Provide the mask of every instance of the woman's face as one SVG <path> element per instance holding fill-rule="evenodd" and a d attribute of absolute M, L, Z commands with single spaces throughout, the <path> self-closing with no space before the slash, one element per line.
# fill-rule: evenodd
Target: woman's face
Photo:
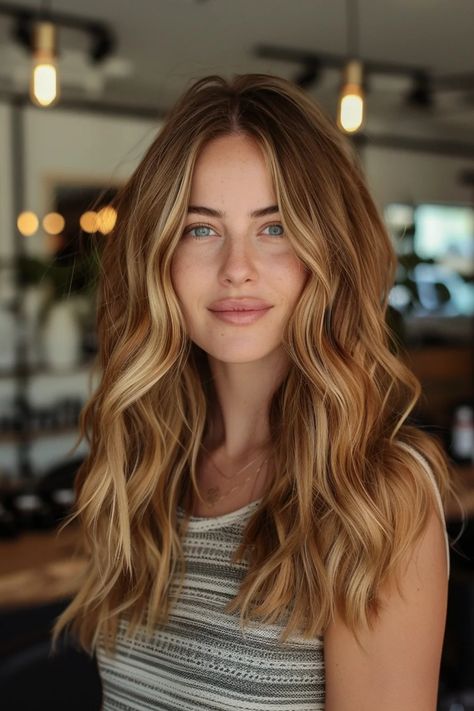
<path fill-rule="evenodd" d="M 284 232 L 270 175 L 258 144 L 250 136 L 230 135 L 212 140 L 202 149 L 195 166 L 185 228 L 172 260 L 171 277 L 184 317 L 189 338 L 213 358 L 230 363 L 243 363 L 262 359 L 281 347 L 283 329 L 295 307 L 308 274 L 294 252 Z M 241 299 L 245 297 L 264 301 L 258 305 L 259 313 L 236 314 L 217 313 L 214 309 L 236 307 L 214 302 L 226 299 Z M 242 301 L 237 307 L 248 306 Z"/>

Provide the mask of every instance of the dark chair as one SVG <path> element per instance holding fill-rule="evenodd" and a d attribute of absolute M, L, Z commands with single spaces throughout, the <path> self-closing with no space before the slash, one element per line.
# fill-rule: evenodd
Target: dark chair
<path fill-rule="evenodd" d="M 43 640 L 21 650 L 2 662 L 0 673 L 0 700 L 3 711 L 100 711 L 102 698 L 101 685 L 95 659 L 69 645 L 62 643 L 59 649 L 53 656 L 49 640 Z"/>
<path fill-rule="evenodd" d="M 455 571 L 449 583 L 447 620 L 443 652 L 442 667 L 442 673 L 445 684 L 449 689 L 474 690 L 474 574 L 466 571 L 462 572 Z"/>
<path fill-rule="evenodd" d="M 61 640 L 54 655 L 51 650 L 51 629 L 54 621 L 69 601 L 62 601 L 30 608 L 0 611 L 0 708 L 4 711 L 100 711 L 102 699 L 102 691 L 96 661 L 70 641 Z"/>
<path fill-rule="evenodd" d="M 467 518 L 463 533 L 450 551 L 451 571 L 449 584 L 447 618 L 440 674 L 440 691 L 438 708 L 441 710 L 474 711 L 474 543 L 474 518 Z M 460 522 L 449 522 L 447 528 L 451 539 L 456 538 L 461 531 Z"/>

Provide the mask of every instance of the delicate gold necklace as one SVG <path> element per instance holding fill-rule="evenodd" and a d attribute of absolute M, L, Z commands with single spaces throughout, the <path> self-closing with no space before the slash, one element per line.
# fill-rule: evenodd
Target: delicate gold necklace
<path fill-rule="evenodd" d="M 206 492 L 204 497 L 206 502 L 209 506 L 213 507 L 221 500 L 228 497 L 235 491 L 241 488 L 248 481 L 253 477 L 257 478 L 264 464 L 268 461 L 268 456 L 259 466 L 255 474 L 251 473 L 240 483 L 234 486 L 226 492 L 222 493 L 220 488 L 217 484 L 206 488 Z M 260 455 L 247 464 L 230 477 L 222 472 L 222 471 L 213 461 L 208 452 L 208 458 L 210 462 L 219 474 L 224 478 L 228 480 L 234 479 L 249 467 L 257 461 Z"/>

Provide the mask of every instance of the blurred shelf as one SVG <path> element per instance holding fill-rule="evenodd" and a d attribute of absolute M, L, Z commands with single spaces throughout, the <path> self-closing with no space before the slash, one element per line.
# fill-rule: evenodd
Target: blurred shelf
<path fill-rule="evenodd" d="M 458 494 L 463 506 L 466 517 L 470 517 L 474 516 L 474 465 L 462 466 L 454 465 L 455 483 L 459 489 Z M 445 507 L 446 519 L 454 521 L 461 518 L 458 503 L 453 499 L 448 501 Z"/>
<path fill-rule="evenodd" d="M 428 346 L 408 349 L 403 355 L 404 360 L 417 376 L 425 381 L 436 380 L 457 381 L 461 378 L 467 377 L 465 384 L 469 383 L 473 368 L 473 362 L 474 358 L 472 345 L 447 346 Z"/>
<path fill-rule="evenodd" d="M 67 426 L 56 428 L 52 428 L 41 430 L 34 430 L 23 432 L 16 432 L 0 434 L 0 444 L 15 444 L 24 440 L 32 441 L 40 439 L 78 433 L 79 429 L 79 425 L 75 426 Z"/>
<path fill-rule="evenodd" d="M 91 370 L 95 364 L 95 361 L 91 360 L 82 363 L 75 367 L 62 370 L 55 370 L 44 367 L 36 367 L 13 370 L 8 371 L 4 370 L 0 370 L 0 380 L 13 380 L 18 378 L 45 377 L 52 377 L 56 378 L 67 377 L 79 373 L 85 373 Z"/>

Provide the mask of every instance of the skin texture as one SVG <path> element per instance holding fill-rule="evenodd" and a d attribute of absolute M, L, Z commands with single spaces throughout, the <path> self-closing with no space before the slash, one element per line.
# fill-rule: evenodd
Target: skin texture
<path fill-rule="evenodd" d="M 242 135 L 229 135 L 212 140 L 202 150 L 195 165 L 189 205 L 206 207 L 221 211 L 226 217 L 219 218 L 189 213 L 181 241 L 173 257 L 171 273 L 173 285 L 182 308 L 189 337 L 207 353 L 219 400 L 218 422 L 220 435 L 214 446 L 221 448 L 216 459 L 229 470 L 252 450 L 268 437 L 267 411 L 271 397 L 286 373 L 289 363 L 281 345 L 283 329 L 298 300 L 308 275 L 284 233 L 279 212 L 258 218 L 250 218 L 249 213 L 258 209 L 276 205 L 277 201 L 270 175 L 259 147 L 252 138 Z M 248 296 L 264 299 L 273 307 L 255 323 L 243 326 L 222 322 L 214 316 L 207 308 L 215 299 Z M 210 229 L 189 230 L 204 222 Z"/>
<path fill-rule="evenodd" d="M 394 586 L 384 588 L 382 595 L 384 608 L 373 630 L 364 632 L 360 637 L 366 652 L 361 651 L 351 633 L 338 617 L 329 627 L 324 640 L 326 671 L 326 711 L 420 711 L 436 711 L 439 672 L 447 608 L 447 565 L 442 526 L 438 514 L 433 510 L 423 536 L 406 562 L 401 585 L 403 599 Z"/>

